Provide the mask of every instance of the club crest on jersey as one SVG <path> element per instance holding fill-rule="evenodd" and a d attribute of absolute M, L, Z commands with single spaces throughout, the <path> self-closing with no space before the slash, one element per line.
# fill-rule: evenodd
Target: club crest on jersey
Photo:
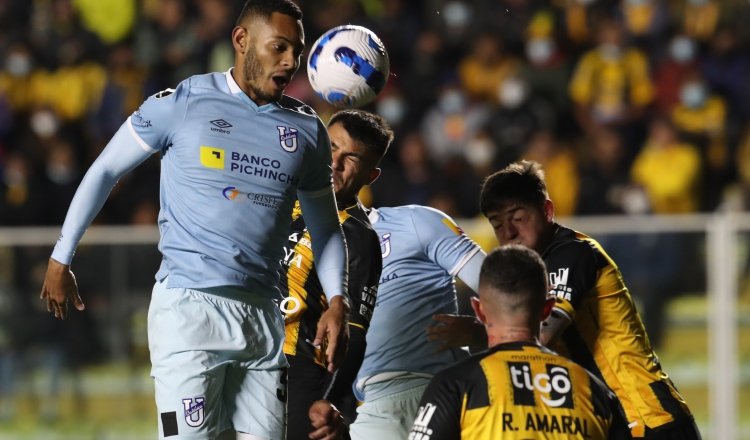
<path fill-rule="evenodd" d="M 201 395 L 200 397 L 184 398 L 182 400 L 184 411 L 184 417 L 188 426 L 197 427 L 204 423 L 205 415 L 205 398 Z"/>
<path fill-rule="evenodd" d="M 391 233 L 386 233 L 381 236 L 380 246 L 381 244 L 381 252 L 382 258 L 385 258 L 389 256 L 391 252 L 391 245 L 390 241 Z"/>
<path fill-rule="evenodd" d="M 279 134 L 279 141 L 281 148 L 288 152 L 292 153 L 296 151 L 298 147 L 297 136 L 297 129 L 289 127 L 277 126 Z"/>

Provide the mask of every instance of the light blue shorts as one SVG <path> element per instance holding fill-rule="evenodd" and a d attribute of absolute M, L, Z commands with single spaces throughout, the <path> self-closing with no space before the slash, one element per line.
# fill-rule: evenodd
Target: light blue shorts
<path fill-rule="evenodd" d="M 418 411 L 421 398 L 429 381 L 422 379 L 413 380 L 405 379 L 409 382 L 413 382 L 414 386 L 391 394 L 379 396 L 371 400 L 367 398 L 357 409 L 357 417 L 350 427 L 350 435 L 352 440 L 406 440 L 409 434 Z"/>
<path fill-rule="evenodd" d="M 212 439 L 228 428 L 263 439 L 276 440 L 285 438 L 286 378 L 287 363 L 283 351 L 284 329 L 283 317 L 277 306 L 268 298 L 254 296 L 239 287 L 225 287 L 196 290 L 180 288 L 167 288 L 165 279 L 154 286 L 148 316 L 148 336 L 158 415 L 159 438 L 180 439 Z"/>

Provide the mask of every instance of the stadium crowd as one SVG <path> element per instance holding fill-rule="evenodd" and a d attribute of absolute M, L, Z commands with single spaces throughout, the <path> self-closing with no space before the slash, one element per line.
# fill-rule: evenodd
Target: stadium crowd
<path fill-rule="evenodd" d="M 397 134 L 382 175 L 364 200 L 378 207 L 413 203 L 433 206 L 458 219 L 479 216 L 479 190 L 484 177 L 521 157 L 542 163 L 558 217 L 576 215 L 709 212 L 719 209 L 746 209 L 750 204 L 750 31 L 750 3 L 741 0 L 306 0 L 298 2 L 305 14 L 307 49 L 327 28 L 348 23 L 367 26 L 382 38 L 390 54 L 391 74 L 385 91 L 367 108 L 387 118 Z M 227 0 L 0 0 L 0 169 L 0 226 L 60 225 L 83 174 L 121 124 L 145 98 L 194 74 L 228 69 L 234 55 L 228 37 L 243 1 Z M 99 224 L 155 224 L 158 211 L 159 160 L 155 157 L 121 180 L 95 222 Z M 659 249 L 658 261 L 643 265 L 646 253 L 617 256 L 625 273 L 639 266 L 650 270 L 647 284 L 629 276 L 634 292 L 646 300 L 660 301 L 667 297 L 642 293 L 662 291 L 684 267 L 685 243 L 666 233 L 648 244 Z M 302 67 L 286 92 L 312 105 L 326 122 L 335 109 L 315 97 Z M 60 333 L 72 348 L 92 324 L 81 321 L 81 331 L 70 331 L 67 337 L 47 319 L 39 333 Z M 37 274 L 26 272 L 21 280 L 9 265 L 2 275 L 23 288 L 38 289 Z M 647 327 L 662 325 L 660 305 L 645 316 Z M 17 320 L 25 315 L 7 307 L 1 309 Z M 32 327 L 31 321 L 15 323 L 2 319 L 7 326 Z M 93 349 L 77 358 L 96 357 Z M 614 255 L 618 243 L 608 243 Z M 33 337 L 27 331 L 12 334 Z M 655 339 L 661 332 L 648 330 Z"/>
<path fill-rule="evenodd" d="M 386 91 L 368 108 L 385 116 L 397 130 L 395 153 L 372 197 L 375 205 L 428 204 L 460 218 L 476 217 L 478 186 L 487 173 L 523 156 L 543 163 L 560 215 L 706 212 L 726 205 L 745 208 L 750 176 L 750 134 L 749 33 L 750 4 L 739 0 L 594 0 L 376 1 L 320 0 L 299 2 L 305 11 L 308 48 L 323 31 L 343 23 L 361 24 L 374 30 L 385 42 L 391 58 L 391 75 Z M 226 40 L 241 2 L 226 0 L 36 0 L 31 2 L 8 0 L 0 1 L 0 52 L 4 61 L 0 77 L 0 226 L 59 224 L 83 172 L 125 118 L 149 95 L 175 84 L 193 73 L 228 69 L 232 51 Z M 157 210 L 158 161 L 154 160 L 118 186 L 117 191 L 98 219 L 98 223 L 153 223 Z M 303 69 L 286 92 L 312 104 L 324 119 L 334 111 L 314 96 Z"/>

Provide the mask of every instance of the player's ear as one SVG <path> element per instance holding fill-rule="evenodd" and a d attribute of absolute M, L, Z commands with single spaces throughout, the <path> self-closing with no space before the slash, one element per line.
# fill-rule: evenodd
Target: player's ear
<path fill-rule="evenodd" d="M 554 217 L 554 205 L 551 199 L 546 199 L 543 208 L 546 221 L 551 223 L 553 221 Z"/>
<path fill-rule="evenodd" d="M 486 323 L 486 315 L 483 310 L 482 304 L 479 298 L 471 296 L 470 303 L 475 314 L 478 319 L 484 324 Z"/>
<path fill-rule="evenodd" d="M 545 321 L 550 315 L 554 306 L 555 302 L 555 297 L 553 296 L 548 296 L 545 301 L 543 308 L 541 319 L 541 321 Z"/>
<path fill-rule="evenodd" d="M 231 37 L 233 46 L 236 52 L 245 53 L 247 46 L 249 42 L 247 28 L 240 26 L 236 26 L 232 31 Z"/>
<path fill-rule="evenodd" d="M 381 169 L 376 167 L 371 170 L 369 176 L 369 181 L 368 185 L 372 184 L 373 183 L 378 179 L 381 174 L 382 170 Z"/>

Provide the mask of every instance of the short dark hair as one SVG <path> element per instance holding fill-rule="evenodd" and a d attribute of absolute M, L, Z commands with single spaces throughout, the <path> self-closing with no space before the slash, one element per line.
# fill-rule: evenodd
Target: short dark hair
<path fill-rule="evenodd" d="M 537 162 L 523 160 L 511 164 L 487 177 L 483 183 L 480 195 L 480 211 L 486 216 L 489 212 L 500 209 L 510 201 L 515 201 L 542 209 L 545 201 L 549 198 L 544 175 L 541 165 Z"/>
<path fill-rule="evenodd" d="M 546 266 L 539 254 L 533 250 L 521 245 L 512 244 L 497 248 L 489 253 L 481 266 L 479 282 L 480 286 L 488 286 L 505 297 L 500 302 L 501 306 L 509 310 L 523 310 L 540 317 L 546 300 L 548 290 Z"/>
<path fill-rule="evenodd" d="M 366 111 L 358 109 L 347 109 L 336 112 L 330 119 L 328 126 L 329 127 L 336 123 L 340 123 L 352 139 L 361 143 L 371 152 L 377 157 L 377 164 L 384 157 L 388 149 L 394 138 L 394 134 L 388 122 L 382 116 Z"/>
<path fill-rule="evenodd" d="M 268 19 L 275 11 L 292 17 L 297 20 L 301 20 L 304 15 L 297 4 L 290 0 L 247 0 L 242 9 L 237 19 L 236 24 L 238 27 L 247 17 L 254 16 L 258 16 Z"/>

